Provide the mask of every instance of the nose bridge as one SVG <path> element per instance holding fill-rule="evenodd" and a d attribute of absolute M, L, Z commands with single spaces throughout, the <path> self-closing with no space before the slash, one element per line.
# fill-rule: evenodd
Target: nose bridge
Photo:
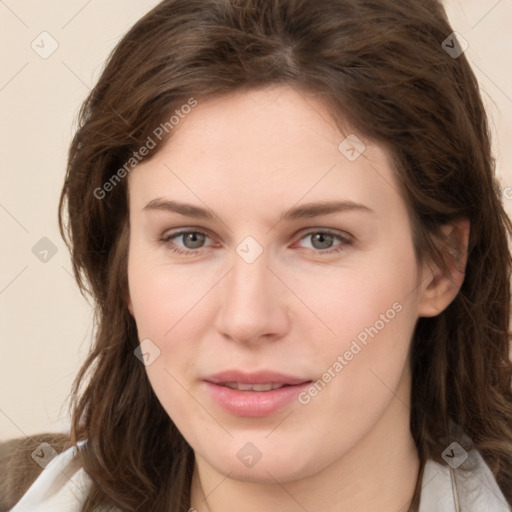
<path fill-rule="evenodd" d="M 259 311 L 261 312 L 271 294 L 269 292 L 272 285 L 269 278 L 271 274 L 267 267 L 268 263 L 266 254 L 261 255 L 253 261 L 247 261 L 237 253 L 233 259 L 232 270 L 228 279 L 227 295 L 224 299 L 238 310 L 243 311 L 247 309 L 255 312 Z"/>
<path fill-rule="evenodd" d="M 233 256 L 231 270 L 226 277 L 222 290 L 221 304 L 219 309 L 217 327 L 225 335 L 238 341 L 249 341 L 265 335 L 276 334 L 285 326 L 285 314 L 277 292 L 275 278 L 272 273 L 267 267 L 269 263 L 267 254 L 265 250 L 255 257 L 253 253 L 251 258 L 246 257 L 251 248 L 245 253 L 239 249 L 248 249 L 242 242 Z"/>

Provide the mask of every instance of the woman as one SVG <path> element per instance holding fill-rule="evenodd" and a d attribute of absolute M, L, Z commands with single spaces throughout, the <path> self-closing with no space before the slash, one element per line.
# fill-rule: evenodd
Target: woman
<path fill-rule="evenodd" d="M 207 511 L 253 510 L 506 511 L 512 503 L 512 367 L 509 355 L 510 254 L 506 240 L 512 229 L 498 196 L 486 118 L 476 81 L 439 1 L 297 0 L 165 0 L 138 22 L 119 44 L 81 111 L 80 125 L 70 149 L 68 171 L 61 201 L 61 227 L 67 236 L 79 285 L 94 298 L 97 310 L 96 342 L 75 383 L 71 447 L 51 462 L 12 511 L 38 510 Z"/>

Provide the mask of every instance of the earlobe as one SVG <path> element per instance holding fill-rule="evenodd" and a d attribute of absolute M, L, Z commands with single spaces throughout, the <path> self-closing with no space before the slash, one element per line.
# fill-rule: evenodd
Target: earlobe
<path fill-rule="evenodd" d="M 128 310 L 130 313 L 133 318 L 134 316 L 134 311 L 131 299 L 129 295 L 126 298 L 126 302 Z"/>
<path fill-rule="evenodd" d="M 443 256 L 446 266 L 445 270 L 432 263 L 426 265 L 422 277 L 420 302 L 418 306 L 418 317 L 433 317 L 441 313 L 456 297 L 464 281 L 470 228 L 469 219 L 461 219 L 442 226 L 441 230 L 445 238 Z"/>

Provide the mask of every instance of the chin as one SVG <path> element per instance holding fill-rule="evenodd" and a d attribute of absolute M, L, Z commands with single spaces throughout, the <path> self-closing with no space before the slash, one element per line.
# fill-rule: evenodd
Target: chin
<path fill-rule="evenodd" d="M 252 448 L 246 447 L 245 451 L 233 450 L 231 445 L 230 449 L 217 454 L 213 453 L 208 453 L 207 463 L 220 473 L 225 475 L 229 474 L 232 479 L 246 482 L 275 484 L 275 481 L 284 482 L 294 481 L 311 476 L 318 471 L 317 465 L 319 461 L 307 455 L 304 449 L 299 447 L 288 447 L 288 450 L 283 450 L 283 446 L 263 446 L 264 442 L 260 442 L 261 450 L 261 458 L 255 462 L 248 460 L 244 463 L 245 454 L 251 453 Z M 245 447 L 245 442 L 241 442 L 241 446 Z"/>

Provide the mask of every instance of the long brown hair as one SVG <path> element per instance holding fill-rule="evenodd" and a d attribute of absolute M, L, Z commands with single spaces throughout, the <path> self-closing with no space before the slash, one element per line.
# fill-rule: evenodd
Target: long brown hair
<path fill-rule="evenodd" d="M 127 251 L 129 236 L 126 164 L 168 118 L 190 100 L 273 84 L 287 84 L 299 90 L 311 90 L 331 103 L 334 121 L 344 120 L 359 133 L 389 149 L 411 215 L 417 260 L 447 263 L 447 250 L 439 227 L 462 216 L 471 222 L 466 275 L 460 292 L 446 310 L 434 318 L 419 318 L 411 347 L 412 384 L 411 429 L 423 467 L 428 458 L 442 463 L 441 454 L 452 440 L 446 426 L 452 422 L 468 435 L 489 465 L 508 502 L 512 504 L 512 366 L 509 355 L 510 259 L 508 241 L 512 228 L 501 201 L 491 153 L 488 123 L 475 77 L 464 55 L 451 55 L 442 44 L 453 32 L 440 1 L 436 0 L 165 0 L 135 24 L 115 48 L 98 82 L 81 108 L 78 129 L 70 147 L 67 174 L 59 209 L 60 228 L 71 250 L 75 274 L 82 292 L 93 297 L 96 313 L 95 343 L 72 388 L 72 440 L 89 439 L 80 457 L 94 484 L 82 512 L 91 511 L 98 505 L 119 507 L 122 511 L 188 511 L 193 451 L 162 408 L 134 351 L 139 342 L 135 324 L 127 309 Z M 418 509 L 421 487 L 421 470 L 410 511 Z M 164 136 L 146 158 L 150 158 L 173 133 L 169 122 Z M 449 47 L 459 49 L 452 38 Z"/>

